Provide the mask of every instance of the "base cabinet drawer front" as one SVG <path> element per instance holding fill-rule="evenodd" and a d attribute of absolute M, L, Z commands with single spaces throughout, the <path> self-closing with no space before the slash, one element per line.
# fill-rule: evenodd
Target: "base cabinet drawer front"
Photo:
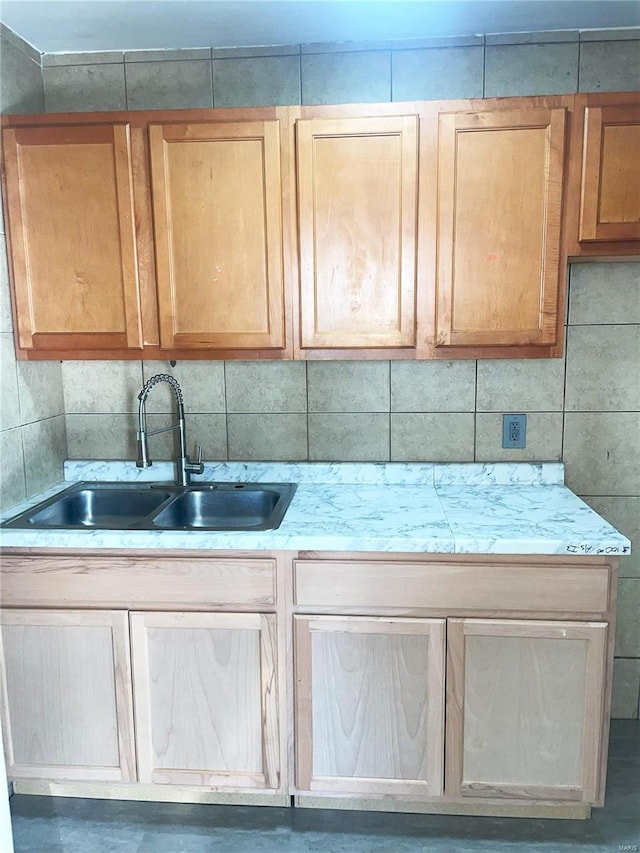
<path fill-rule="evenodd" d="M 208 787 L 223 791 L 271 790 L 279 788 L 279 740 L 276 672 L 276 648 L 275 616 L 247 614 L 177 613 L 152 613 L 132 612 L 130 616 L 132 648 L 138 771 L 139 782 Z"/>
<path fill-rule="evenodd" d="M 0 571 L 3 602 L 12 606 L 64 606 L 83 607 L 108 606 L 130 609 L 141 608 L 204 609 L 229 607 L 256 610 L 274 610 L 275 604 L 276 560 L 271 558 L 216 558 L 147 556 L 143 557 L 115 556 L 21 556 L 3 555 Z"/>
<path fill-rule="evenodd" d="M 330 794 L 382 795 L 407 799 L 433 798 L 441 796 L 443 773 L 444 666 L 445 620 L 295 616 L 295 638 L 296 790 Z"/>
<path fill-rule="evenodd" d="M 390 608 L 485 611 L 542 611 L 552 613 L 603 613 L 607 611 L 609 590 L 609 567 L 588 567 L 546 564 L 539 565 L 478 563 L 474 564 L 400 562 L 396 561 L 298 560 L 294 562 L 294 602 L 299 607 Z"/>
<path fill-rule="evenodd" d="M 596 802 L 600 792 L 599 770 L 602 733 L 607 625 L 603 623 L 452 619 L 448 621 L 447 684 L 447 794 L 456 798 Z"/>
<path fill-rule="evenodd" d="M 2 713 L 8 776 L 13 779 L 40 779 L 74 781 L 117 782 L 135 780 L 135 763 L 128 621 L 126 611 L 69 611 L 3 610 L 0 614 L 2 629 Z"/>

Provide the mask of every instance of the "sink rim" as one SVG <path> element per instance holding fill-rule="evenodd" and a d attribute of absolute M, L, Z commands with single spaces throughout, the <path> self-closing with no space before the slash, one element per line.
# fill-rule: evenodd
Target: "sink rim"
<path fill-rule="evenodd" d="M 46 499 L 0 523 L 0 528 L 38 531 L 59 530 L 76 531 L 119 530 L 125 532 L 133 531 L 232 532 L 246 532 L 278 529 L 297 489 L 297 483 L 278 483 L 219 481 L 194 483 L 184 487 L 173 483 L 147 482 L 77 481 Z M 258 525 L 162 525 L 154 523 L 156 518 L 173 504 L 189 493 L 235 492 L 240 490 L 255 491 L 274 491 L 279 495 L 271 514 Z M 168 494 L 153 510 L 145 514 L 127 516 L 123 515 L 114 519 L 113 523 L 99 522 L 94 524 L 74 523 L 70 524 L 33 522 L 32 518 L 67 498 L 85 490 L 93 491 L 154 493 L 160 490 Z"/>

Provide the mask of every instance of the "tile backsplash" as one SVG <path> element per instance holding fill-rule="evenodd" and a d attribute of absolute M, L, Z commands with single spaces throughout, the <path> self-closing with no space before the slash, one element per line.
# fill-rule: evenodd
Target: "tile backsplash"
<path fill-rule="evenodd" d="M 60 362 L 43 362 L 37 365 L 16 361 L 13 342 L 13 327 L 9 295 L 4 219 L 0 215 L 0 463 L 2 474 L 0 485 L 0 507 L 11 506 L 28 495 L 40 491 L 61 478 L 61 466 L 67 453 L 61 367 Z M 2 113 L 20 113 L 43 112 L 45 108 L 40 54 L 4 27 L 0 27 L 0 105 Z"/>
<path fill-rule="evenodd" d="M 621 560 L 613 716 L 637 717 L 640 682 L 640 272 L 639 263 L 589 263 L 570 267 L 566 357 L 552 360 L 421 362 L 177 362 L 113 362 L 17 363 L 14 357 L 4 247 L 0 246 L 0 324 L 2 412 L 0 439 L 3 505 L 10 505 L 62 477 L 62 458 L 135 458 L 136 397 L 144 381 L 158 371 L 172 373 L 184 388 L 189 444 L 202 443 L 205 459 L 468 461 L 503 460 L 565 460 L 568 485 L 634 542 L 635 554 Z M 2 111 L 16 112 L 68 111 L 215 106 L 238 106 L 554 94 L 566 92 L 636 90 L 640 79 L 640 30 L 514 34 L 377 44 L 300 45 L 260 48 L 112 52 L 42 56 L 2 28 Z M 501 449 L 501 413 L 522 411 L 529 416 L 526 450 Z M 157 387 L 148 398 L 149 423 L 167 424 L 173 407 L 169 388 Z M 171 433 L 151 438 L 152 459 L 171 456 Z"/>

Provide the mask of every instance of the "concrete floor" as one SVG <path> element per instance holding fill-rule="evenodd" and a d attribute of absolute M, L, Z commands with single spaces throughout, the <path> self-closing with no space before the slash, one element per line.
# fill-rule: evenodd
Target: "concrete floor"
<path fill-rule="evenodd" d="M 428 816 L 266 808 L 140 803 L 13 795 L 11 802 L 16 853 L 254 853 L 424 853 L 472 853 L 523 852 L 600 851 L 636 853 L 640 850 L 640 721 L 613 721 L 611 735 L 607 803 L 603 809 L 595 809 L 590 821 L 575 821 Z"/>

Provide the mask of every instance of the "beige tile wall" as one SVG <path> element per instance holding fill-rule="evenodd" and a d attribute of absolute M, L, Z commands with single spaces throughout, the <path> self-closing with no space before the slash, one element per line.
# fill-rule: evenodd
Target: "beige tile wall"
<path fill-rule="evenodd" d="M 11 506 L 28 495 L 42 490 L 63 477 L 62 464 L 67 454 L 61 367 L 60 363 L 43 362 L 36 365 L 16 361 L 13 340 L 13 327 L 10 304 L 4 225 L 0 216 L 0 471 L 0 508 Z M 0 27 L 0 112 L 5 113 L 44 112 L 44 93 L 39 53 L 4 27 Z"/>
<path fill-rule="evenodd" d="M 65 363 L 62 368 L 69 457 L 132 458 L 134 454 L 136 395 L 144 379 L 159 371 L 173 373 L 184 388 L 190 441 L 203 443 L 206 459 L 469 460 L 566 460 L 568 484 L 637 544 L 634 556 L 623 559 L 614 694 L 614 716 L 637 717 L 640 686 L 640 638 L 637 625 L 640 600 L 640 264 L 578 264 L 571 269 L 566 358 L 551 361 L 262 363 L 179 362 L 173 369 L 166 363 Z M 153 107 L 230 106 L 528 94 L 636 89 L 638 85 L 638 39 L 607 31 L 502 35 L 370 45 L 310 45 L 238 50 L 113 52 L 46 57 L 42 58 L 47 111 Z M 525 451 L 501 449 L 501 414 L 511 411 L 528 413 L 528 442 Z M 6 458 L 13 458 L 32 437 L 9 425 L 0 435 Z M 171 404 L 167 389 L 155 389 L 149 403 L 150 417 L 165 424 Z M 6 488 L 17 494 L 39 479 L 18 466 L 6 472 Z M 24 407 L 33 406 L 40 394 L 27 395 L 9 367 L 4 381 L 9 399 L 22 393 Z M 170 435 L 153 438 L 152 453 L 158 458 L 170 455 Z M 56 441 L 48 434 L 42 445 L 55 452 Z M 6 302 L 0 301 L 0 316 L 7 316 Z"/>

